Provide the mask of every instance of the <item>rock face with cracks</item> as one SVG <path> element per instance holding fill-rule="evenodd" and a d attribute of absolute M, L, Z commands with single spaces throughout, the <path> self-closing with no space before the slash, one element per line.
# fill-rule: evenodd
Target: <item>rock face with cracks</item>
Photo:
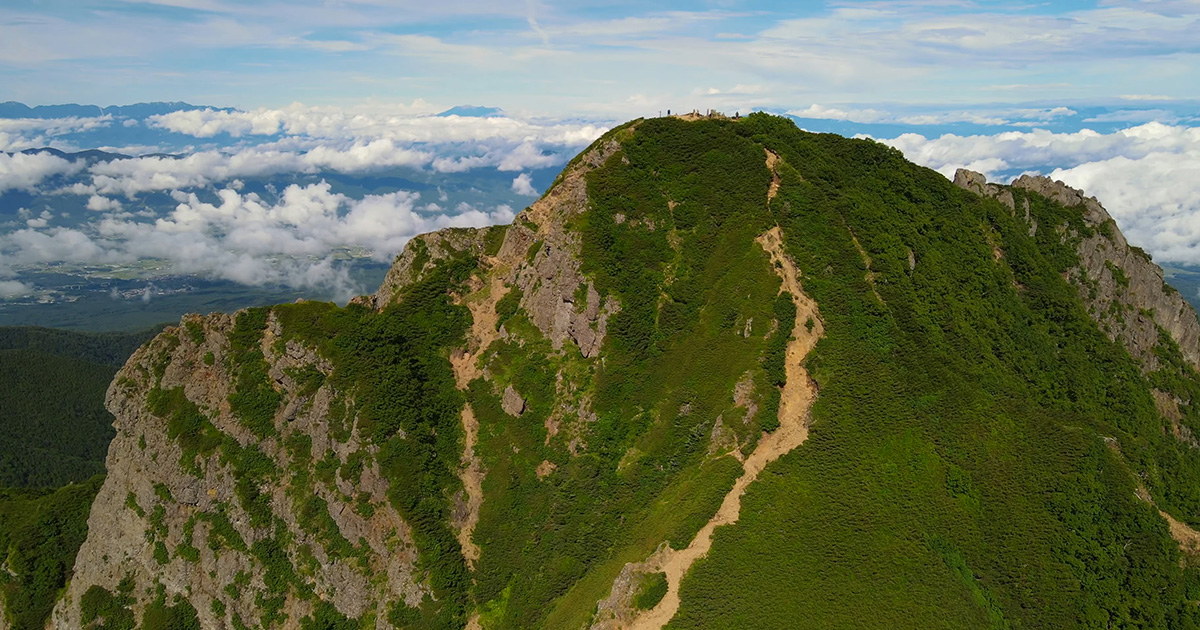
<path fill-rule="evenodd" d="M 138 619 L 159 593 L 189 600 L 203 627 L 292 625 L 315 615 L 317 602 L 327 602 L 347 618 L 374 619 L 377 628 L 392 628 L 388 612 L 397 605 L 414 609 L 433 595 L 429 574 L 418 566 L 418 549 L 410 526 L 388 501 L 389 483 L 374 460 L 379 448 L 353 428 L 353 391 L 337 391 L 327 380 L 335 368 L 317 349 L 283 337 L 278 318 L 271 312 L 251 351 L 261 353 L 269 390 L 279 399 L 268 425 L 257 433 L 238 420 L 230 402 L 240 383 L 230 337 L 241 314 L 189 316 L 133 355 L 108 392 L 107 405 L 116 417 L 118 435 L 109 449 L 107 480 L 95 502 L 72 584 L 54 611 L 54 627 L 83 627 L 88 589 L 119 595 L 124 584 L 134 584 L 125 607 Z M 351 301 L 379 312 L 403 299 L 404 290 L 428 277 L 444 261 L 466 254 L 481 261 L 456 301 L 469 307 L 475 322 L 451 360 L 459 389 L 481 376 L 477 363 L 501 334 L 495 303 L 511 290 L 522 291 L 521 308 L 557 349 L 569 341 L 586 358 L 599 353 L 608 319 L 619 307 L 611 297 L 603 301 L 580 271 L 578 236 L 566 232 L 564 223 L 588 207 L 584 172 L 603 163 L 618 147 L 613 142 L 590 151 L 556 188 L 505 230 L 450 229 L 415 237 L 397 258 L 377 293 Z M 456 497 L 452 521 L 468 564 L 479 558 L 471 535 L 479 517 L 486 471 L 476 451 L 479 430 L 469 404 L 463 407 L 462 489 Z M 203 425 L 188 430 L 216 441 L 192 459 L 172 422 L 181 407 Z M 282 554 L 297 583 L 280 589 L 272 557 L 258 552 L 267 544 Z M 509 385 L 504 389 L 503 406 L 513 417 L 524 413 L 526 401 Z M 265 472 L 251 480 L 232 460 L 248 451 Z M 295 476 L 326 478 L 308 487 L 295 484 Z M 155 408 L 169 394 L 177 397 L 171 409 Z M 575 307 L 580 286 L 589 303 Z M 555 465 L 547 461 L 538 474 L 546 476 Z M 349 467 L 356 473 L 328 475 Z M 245 505 L 251 495 L 259 507 Z"/>
<path fill-rule="evenodd" d="M 107 456 L 108 475 L 89 516 L 89 535 L 78 555 L 73 579 L 53 615 L 53 625 L 60 628 L 82 628 L 81 601 L 89 589 L 100 588 L 115 594 L 126 579 L 136 585 L 129 607 L 138 618 L 160 587 L 169 599 L 179 594 L 193 603 L 203 627 L 225 627 L 235 618 L 246 624 L 264 625 L 262 600 L 273 596 L 269 570 L 253 550 L 264 541 L 288 540 L 283 549 L 309 573 L 308 588 L 352 618 L 380 610 L 384 602 L 404 601 L 416 605 L 428 591 L 415 566 L 416 552 L 408 524 L 387 504 L 387 483 L 369 461 L 355 478 L 340 477 L 305 490 L 319 496 L 322 514 L 354 551 L 356 557 L 340 557 L 323 533 L 308 526 L 314 517 L 297 508 L 299 487 L 281 472 L 313 473 L 316 464 L 297 457 L 277 434 L 262 440 L 234 418 L 229 400 L 237 379 L 231 372 L 230 338 L 235 318 L 217 313 L 206 317 L 189 316 L 134 353 L 108 391 L 107 404 L 115 416 L 117 433 Z M 285 427 L 307 436 L 310 451 L 343 463 L 372 449 L 357 434 L 339 441 L 329 423 L 329 408 L 339 393 L 324 385 L 314 389 L 299 379 L 329 372 L 331 367 L 315 350 L 293 342 L 277 343 L 278 322 L 270 317 L 256 349 L 263 358 L 269 385 L 283 398 L 270 422 L 275 434 Z M 175 404 L 204 419 L 226 444 L 187 463 L 171 417 L 165 418 L 154 400 L 176 395 Z M 292 620 L 312 613 L 312 603 L 286 593 L 272 605 Z M 245 447 L 260 464 L 264 476 L 254 480 L 222 460 L 240 455 Z M 246 483 L 256 483 L 256 501 L 275 523 L 266 527 L 242 500 L 250 493 Z M 220 600 L 224 614 L 219 615 L 211 602 Z"/>

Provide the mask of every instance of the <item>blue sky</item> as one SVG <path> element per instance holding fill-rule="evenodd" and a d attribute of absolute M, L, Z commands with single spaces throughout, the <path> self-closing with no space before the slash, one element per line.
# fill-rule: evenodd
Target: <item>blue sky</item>
<path fill-rule="evenodd" d="M 1067 0 L 1026 3 L 956 0 L 802 2 L 694 1 L 686 2 L 580 2 L 457 0 L 5 0 L 0 8 L 0 103 L 120 105 L 148 101 L 180 101 L 229 109 L 126 110 L 56 109 L 38 113 L 11 106 L 0 117 L 0 299 L 34 290 L 20 275 L 27 266 L 68 262 L 100 265 L 155 257 L 186 273 L 205 271 L 235 280 L 293 278 L 301 286 L 335 279 L 334 252 L 352 249 L 386 261 L 415 233 L 445 225 L 480 225 L 505 221 L 537 196 L 569 158 L 618 121 L 673 110 L 768 111 L 792 116 L 803 129 L 873 137 L 947 176 L 965 166 L 1004 182 L 1022 173 L 1047 174 L 1099 197 L 1131 240 L 1165 263 L 1200 265 L 1200 0 Z M 135 157 L 86 164 L 39 151 L 46 147 L 64 151 L 101 148 Z M 502 108 L 504 115 L 485 118 L 431 115 L 463 103 Z M 427 184 L 399 189 L 325 183 L 385 176 Z"/>
<path fill-rule="evenodd" d="M 804 109 L 815 104 L 844 111 L 918 106 L 928 108 L 1026 103 L 1131 105 L 1200 99 L 1200 2 L 1194 0 L 1070 0 L 1022 3 L 943 0 L 880 2 L 543 2 L 337 0 L 250 1 L 216 0 L 8 0 L 0 13 L 0 97 L 30 103 L 89 102 L 103 105 L 155 100 L 177 100 L 246 108 L 282 106 L 296 101 L 315 106 L 368 102 L 484 103 L 525 115 L 628 117 L 667 108 Z"/>

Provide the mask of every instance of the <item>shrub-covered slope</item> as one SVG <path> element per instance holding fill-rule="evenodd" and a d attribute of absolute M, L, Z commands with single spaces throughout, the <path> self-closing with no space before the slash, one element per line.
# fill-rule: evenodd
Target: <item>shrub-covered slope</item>
<path fill-rule="evenodd" d="M 741 120 L 643 119 L 613 130 L 571 163 L 545 196 L 505 228 L 445 231 L 413 239 L 378 292 L 347 305 L 303 303 L 186 320 L 136 352 L 108 393 L 118 432 L 73 579 L 53 617 L 59 627 L 161 626 L 351 628 L 882 627 L 1193 627 L 1200 593 L 1190 553 L 1178 544 L 1200 520 L 1200 457 L 1192 445 L 1195 340 L 1173 321 L 1131 356 L 1127 336 L 1084 304 L 1096 233 L 1116 243 L 1115 225 L 1100 229 L 1044 189 L 1013 188 L 1014 205 L 974 194 L 872 142 L 805 133 L 782 119 L 758 114 Z"/>

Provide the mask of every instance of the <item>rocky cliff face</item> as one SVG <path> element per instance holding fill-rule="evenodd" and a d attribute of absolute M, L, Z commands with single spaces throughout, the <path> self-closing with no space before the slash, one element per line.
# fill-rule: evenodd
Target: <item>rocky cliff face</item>
<path fill-rule="evenodd" d="M 332 615 L 371 620 L 371 627 L 388 628 L 435 596 L 429 569 L 421 566 L 413 529 L 389 498 L 390 484 L 378 462 L 380 447 L 356 422 L 354 392 L 341 389 L 331 380 L 335 367 L 318 348 L 286 335 L 274 311 L 261 310 L 187 317 L 135 353 L 113 382 L 106 399 L 118 432 L 107 457 L 108 476 L 89 517 L 89 536 L 79 554 L 74 578 L 53 614 L 54 628 L 78 628 L 105 621 L 146 618 L 148 608 L 181 599 L 190 602 L 203 628 L 291 626 Z M 470 308 L 475 323 L 451 358 L 459 389 L 481 376 L 477 363 L 493 341 L 510 336 L 496 315 L 496 304 L 504 295 L 519 295 L 519 307 L 557 352 L 570 343 L 583 358 L 596 357 L 610 316 L 620 308 L 612 297 L 602 299 L 580 270 L 579 237 L 564 226 L 588 206 L 585 174 L 608 159 L 620 146 L 612 140 L 585 153 L 548 194 L 505 229 L 448 229 L 414 238 L 398 258 L 377 293 L 352 301 L 378 312 L 403 300 L 405 289 L 421 282 L 448 260 L 472 257 L 478 265 L 453 300 Z M 469 562 L 479 555 L 470 538 L 482 499 L 479 483 L 485 473 L 474 450 L 478 428 L 467 405 L 463 412 L 464 444 L 452 522 Z M 589 419 L 588 399 L 575 393 L 591 375 L 557 378 L 562 401 L 547 424 L 551 434 L 568 431 L 572 450 L 582 447 L 576 423 Z M 525 404 L 510 382 L 504 390 L 504 410 L 519 417 Z M 538 475 L 548 474 L 554 467 L 547 462 Z"/>
<path fill-rule="evenodd" d="M 313 603 L 288 592 L 291 581 L 350 616 L 377 615 L 387 628 L 384 604 L 403 602 L 415 607 L 430 590 L 414 563 L 417 555 L 409 526 L 387 502 L 387 487 L 372 456 L 378 449 L 344 426 L 342 393 L 323 382 L 332 368 L 313 348 L 279 338 L 279 321 L 271 315 L 249 353 L 260 353 L 269 387 L 280 399 L 263 439 L 233 413 L 230 399 L 238 382 L 236 351 L 230 348 L 236 318 L 218 313 L 206 317 L 190 316 L 135 353 L 113 383 L 106 398 L 118 429 L 106 462 L 109 474 L 89 517 L 89 537 L 79 553 L 74 577 L 53 618 L 56 628 L 80 628 L 94 620 L 99 593 L 128 593 L 127 607 L 137 619 L 160 592 L 189 599 L 203 627 L 262 627 L 275 618 L 296 620 L 314 614 Z M 292 568 L 280 569 L 280 553 L 292 558 Z"/>
<path fill-rule="evenodd" d="M 1056 202 L 1082 215 L 1084 231 L 1070 230 L 1062 236 L 1076 241 L 1079 263 L 1069 274 L 1069 280 L 1078 288 L 1091 316 L 1111 339 L 1118 340 L 1141 364 L 1143 372 L 1150 373 L 1160 368 L 1160 360 L 1155 351 L 1160 341 L 1160 329 L 1172 339 L 1187 362 L 1200 370 L 1200 327 L 1195 310 L 1177 291 L 1165 283 L 1162 269 L 1154 263 L 1146 252 L 1129 244 L 1112 219 L 1096 198 L 1046 177 L 1023 175 L 1007 186 L 988 183 L 982 174 L 960 169 L 955 176 L 955 184 L 982 196 L 996 199 L 1024 217 L 1033 235 L 1039 227 L 1030 215 L 1030 197 L 1022 194 L 1019 203 L 1014 199 L 1014 190 Z"/>

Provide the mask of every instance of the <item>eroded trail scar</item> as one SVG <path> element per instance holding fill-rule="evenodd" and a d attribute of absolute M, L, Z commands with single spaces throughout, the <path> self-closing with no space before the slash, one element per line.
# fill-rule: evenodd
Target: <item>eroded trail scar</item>
<path fill-rule="evenodd" d="M 469 403 L 464 405 L 461 414 L 464 437 L 464 446 L 459 477 L 462 482 L 465 496 L 454 522 L 457 537 L 468 565 L 473 568 L 480 555 L 480 549 L 472 540 L 473 531 L 477 524 L 483 499 L 482 483 L 485 473 L 476 451 L 479 426 Z M 465 351 L 450 357 L 457 386 L 460 390 L 465 390 L 471 381 L 479 376 L 478 360 L 487 349 L 498 337 L 496 303 L 508 290 L 498 274 L 493 274 L 486 291 L 480 291 L 470 296 L 467 305 L 473 317 L 473 322 Z"/>
<path fill-rule="evenodd" d="M 660 629 L 674 617 L 680 604 L 679 591 L 681 581 L 696 560 L 706 555 L 711 546 L 713 533 L 716 527 L 734 523 L 739 519 L 742 496 L 748 486 L 755 481 L 766 465 L 802 444 L 807 437 L 809 412 L 817 391 L 803 364 L 803 360 L 824 333 L 816 302 L 803 293 L 795 263 L 784 253 L 782 233 L 777 226 L 755 239 L 770 256 L 774 268 L 782 280 L 781 292 L 789 293 L 797 307 L 797 315 L 786 353 L 786 383 L 783 388 L 779 414 L 780 427 L 774 432 L 763 436 L 752 453 L 743 462 L 743 473 L 726 496 L 717 512 L 697 534 L 689 546 L 681 550 L 665 549 L 661 570 L 667 575 L 668 591 L 658 605 L 636 618 L 630 627 L 637 629 Z"/>
<path fill-rule="evenodd" d="M 777 195 L 781 184 L 781 179 L 778 173 L 779 156 L 768 149 L 764 149 L 766 153 L 766 164 L 771 173 L 772 177 L 771 181 L 769 185 L 767 199 L 769 204 Z"/>

